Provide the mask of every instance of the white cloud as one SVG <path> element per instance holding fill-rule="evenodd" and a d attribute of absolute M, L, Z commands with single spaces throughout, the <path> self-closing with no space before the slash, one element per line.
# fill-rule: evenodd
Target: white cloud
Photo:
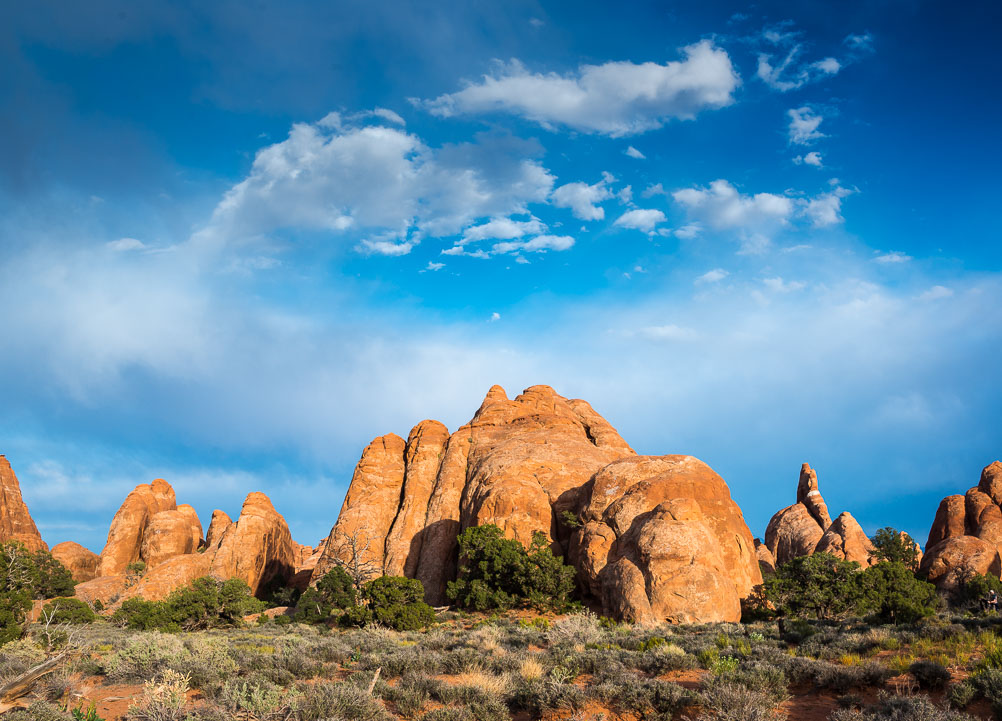
<path fill-rule="evenodd" d="M 701 234 L 703 229 L 701 224 L 697 222 L 693 222 L 678 228 L 674 231 L 675 236 L 684 240 L 690 240 L 696 238 Z"/>
<path fill-rule="evenodd" d="M 875 262 L 883 264 L 899 264 L 908 262 L 912 260 L 912 257 L 899 251 L 892 251 L 887 253 L 879 254 L 873 259 Z"/>
<path fill-rule="evenodd" d="M 805 106 L 800 108 L 787 110 L 790 121 L 788 128 L 789 141 L 791 144 L 808 145 L 826 136 L 817 129 L 824 118 L 809 107 Z"/>
<path fill-rule="evenodd" d="M 501 315 L 497 312 L 493 312 L 490 317 L 490 321 L 493 322 L 499 321 L 501 319 Z"/>
<path fill-rule="evenodd" d="M 841 68 L 839 61 L 832 57 L 829 57 L 813 63 L 813 66 L 825 74 L 833 75 L 838 73 Z"/>
<path fill-rule="evenodd" d="M 668 194 L 661 183 L 650 185 L 641 193 L 642 197 L 647 198 L 653 197 L 657 195 L 664 195 L 667 197 Z"/>
<path fill-rule="evenodd" d="M 662 341 L 686 341 L 697 337 L 697 333 L 693 329 L 679 326 L 674 324 L 667 324 L 665 325 L 645 327 L 638 330 L 637 334 L 647 339 Z"/>
<path fill-rule="evenodd" d="M 768 289 L 774 292 L 781 293 L 788 293 L 804 289 L 807 283 L 803 281 L 786 281 L 781 277 L 765 278 L 763 282 Z"/>
<path fill-rule="evenodd" d="M 134 250 L 140 250 L 146 248 L 146 245 L 141 241 L 137 239 L 129 237 L 124 237 L 117 240 L 108 242 L 106 243 L 106 247 L 117 252 L 124 252 Z"/>
<path fill-rule="evenodd" d="M 731 104 L 740 80 L 727 53 L 707 39 L 683 48 L 685 59 L 664 64 L 619 62 L 581 66 L 576 73 L 567 75 L 532 73 L 516 60 L 498 66 L 495 72 L 455 93 L 443 95 L 424 104 L 434 114 L 445 117 L 462 114 L 505 112 L 521 116 L 547 127 L 562 125 L 581 131 L 605 134 L 615 137 L 657 129 L 670 119 L 692 119 L 702 110 L 720 108 Z"/>
<path fill-rule="evenodd" d="M 699 285 L 701 284 L 716 283 L 722 280 L 728 276 L 729 272 L 721 268 L 717 268 L 706 272 L 695 279 L 694 284 Z"/>
<path fill-rule="evenodd" d="M 843 40 L 844 44 L 852 50 L 863 53 L 867 53 L 873 51 L 873 37 L 871 33 L 868 32 L 860 34 L 850 34 Z"/>
<path fill-rule="evenodd" d="M 626 156 L 636 159 L 646 159 L 646 156 L 640 151 L 631 145 L 624 152 Z"/>
<path fill-rule="evenodd" d="M 631 204 L 633 199 L 632 185 L 627 185 L 615 194 L 617 198 L 622 204 Z"/>
<path fill-rule="evenodd" d="M 803 164 L 810 165 L 819 168 L 823 167 L 822 155 L 816 151 L 811 151 L 804 155 L 799 155 L 793 158 L 793 162 L 798 165 Z"/>
<path fill-rule="evenodd" d="M 805 216 L 810 219 L 813 227 L 817 228 L 830 226 L 843 222 L 845 218 L 841 217 L 841 200 L 854 192 L 836 185 L 832 191 L 821 194 L 808 200 L 804 209 Z"/>
<path fill-rule="evenodd" d="M 495 218 L 483 224 L 469 227 L 463 233 L 462 244 L 489 239 L 507 239 L 520 238 L 526 235 L 539 234 L 546 230 L 546 225 L 534 217 L 527 221 L 519 221 L 508 218 Z"/>
<path fill-rule="evenodd" d="M 689 216 L 718 230 L 736 228 L 751 230 L 757 228 L 785 224 L 794 212 L 794 201 L 785 196 L 768 193 L 749 195 L 742 194 L 726 180 L 719 179 L 712 182 L 708 188 L 689 188 L 676 191 L 671 195 L 686 211 Z"/>
<path fill-rule="evenodd" d="M 771 53 L 759 53 L 756 75 L 770 88 L 784 93 L 801 87 L 809 83 L 837 74 L 843 66 L 835 57 L 827 57 L 817 61 L 806 63 L 801 60 L 802 44 L 793 44 L 782 58 L 776 61 Z M 796 37 L 795 33 L 776 34 L 770 37 L 767 31 L 764 37 L 775 45 L 788 45 L 789 41 Z"/>
<path fill-rule="evenodd" d="M 427 271 L 436 271 L 440 270 L 445 267 L 445 263 L 437 262 L 429 261 L 429 262 L 425 269 Z"/>
<path fill-rule="evenodd" d="M 508 241 L 496 244 L 491 248 L 490 255 L 523 252 L 543 252 L 551 250 L 556 251 L 562 251 L 570 249 L 574 245 L 575 241 L 573 237 L 567 236 L 541 235 L 526 241 Z"/>
<path fill-rule="evenodd" d="M 638 230 L 646 232 L 652 232 L 655 228 L 657 224 L 666 221 L 666 216 L 662 211 L 655 209 L 634 209 L 626 212 L 615 221 L 614 225 L 625 228 Z"/>
<path fill-rule="evenodd" d="M 597 204 L 613 197 L 607 185 L 613 181 L 612 176 L 607 173 L 603 173 L 603 179 L 593 185 L 580 182 L 569 183 L 556 188 L 552 195 L 552 202 L 555 207 L 570 208 L 574 216 L 583 220 L 602 220 L 604 216 L 604 209 Z"/>
<path fill-rule="evenodd" d="M 527 204 L 546 202 L 555 178 L 537 162 L 524 157 L 522 148 L 505 138 L 483 137 L 476 143 L 454 145 L 438 149 L 427 147 L 418 137 L 399 128 L 381 125 L 351 126 L 335 113 L 314 124 L 295 124 L 286 140 L 263 148 L 257 154 L 248 177 L 229 190 L 216 208 L 209 224 L 193 238 L 203 244 L 253 240 L 288 229 L 318 231 L 364 238 L 359 247 L 368 252 L 404 255 L 423 236 L 441 237 L 455 234 L 478 220 L 528 213 Z"/>
<path fill-rule="evenodd" d="M 926 301 L 934 301 L 950 297 L 954 295 L 954 291 L 947 287 L 940 285 L 936 285 L 919 295 L 919 300 Z"/>

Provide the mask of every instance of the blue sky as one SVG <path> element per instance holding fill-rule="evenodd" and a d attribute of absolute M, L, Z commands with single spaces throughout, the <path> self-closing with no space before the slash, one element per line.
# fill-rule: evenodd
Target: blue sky
<path fill-rule="evenodd" d="M 850 510 L 868 531 L 891 524 L 924 540 L 940 497 L 975 485 L 981 468 L 1002 455 L 1002 252 L 999 217 L 999 5 L 890 1 L 863 3 L 463 3 L 131 3 L 99 1 L 82 6 L 43 2 L 0 8 L 0 444 L 22 481 L 23 493 L 48 543 L 74 539 L 100 551 L 114 510 L 134 484 L 165 476 L 206 521 L 214 507 L 234 514 L 251 489 L 269 493 L 301 542 L 317 542 L 334 522 L 355 461 L 370 438 L 435 417 L 453 429 L 467 421 L 492 383 L 512 394 L 539 382 L 592 402 L 639 452 L 696 454 L 724 476 L 756 536 L 774 512 L 793 501 L 800 462 L 812 463 L 832 511 Z"/>

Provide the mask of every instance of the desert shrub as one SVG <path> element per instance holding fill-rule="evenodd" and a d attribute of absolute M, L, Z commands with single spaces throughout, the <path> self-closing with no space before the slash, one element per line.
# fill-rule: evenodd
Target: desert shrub
<path fill-rule="evenodd" d="M 901 564 L 910 571 L 915 572 L 918 568 L 918 547 L 910 536 L 891 527 L 886 527 L 878 530 L 870 540 L 874 547 L 873 555 L 881 561 Z"/>
<path fill-rule="evenodd" d="M 239 667 L 229 652 L 227 644 L 220 639 L 207 638 L 199 636 L 194 636 L 185 640 L 184 644 L 190 655 L 184 662 L 184 670 L 189 677 L 191 685 L 204 691 L 215 691 L 219 689 L 223 681 L 234 674 Z"/>
<path fill-rule="evenodd" d="M 305 685 L 297 702 L 299 718 L 303 721 L 319 721 L 329 719 L 338 719 L 342 721 L 379 721 L 390 717 L 379 701 L 357 685 L 349 683 L 323 683 Z"/>
<path fill-rule="evenodd" d="M 357 594 L 351 578 L 342 567 L 336 566 L 322 577 L 315 586 L 308 588 L 299 598 L 293 618 L 300 623 L 323 623 L 333 621 L 336 610 L 340 613 L 357 605 Z"/>
<path fill-rule="evenodd" d="M 585 645 L 598 643 L 603 637 L 604 633 L 599 623 L 598 617 L 586 611 L 565 616 L 554 623 L 547 633 L 547 638 L 551 646 L 568 645 Z"/>
<path fill-rule="evenodd" d="M 23 634 L 26 615 L 33 599 L 45 599 L 72 595 L 75 584 L 69 571 L 46 551 L 29 552 L 24 545 L 18 542 L 11 541 L 0 545 L 0 646 L 20 638 Z"/>
<path fill-rule="evenodd" d="M 602 674 L 593 690 L 595 696 L 618 711 L 634 713 L 642 717 L 659 716 L 669 719 L 692 701 L 692 694 L 678 684 L 661 680 L 639 678 L 631 674 Z"/>
<path fill-rule="evenodd" d="M 860 609 L 873 614 L 877 621 L 887 623 L 913 623 L 924 617 L 934 614 L 940 605 L 939 597 L 933 584 L 917 578 L 911 570 L 901 563 L 884 561 L 861 572 L 859 577 L 862 588 L 861 592 Z"/>
<path fill-rule="evenodd" d="M 565 565 L 562 558 L 553 555 L 545 535 L 539 532 L 534 533 L 529 549 L 525 549 L 517 540 L 504 538 L 502 530 L 493 524 L 467 528 L 459 537 L 460 566 L 458 579 L 448 583 L 447 594 L 461 607 L 479 611 L 525 606 L 563 611 L 570 605 L 575 573 L 573 567 Z"/>
<path fill-rule="evenodd" d="M 765 595 L 781 614 L 793 616 L 803 616 L 824 619 L 834 619 L 846 617 L 854 611 L 861 597 L 861 591 L 858 576 L 860 572 L 858 564 L 840 559 L 826 553 L 817 553 L 812 555 L 799 557 L 780 565 L 772 575 L 765 579 L 763 586 Z"/>
<path fill-rule="evenodd" d="M 144 685 L 143 695 L 138 703 L 129 708 L 127 718 L 131 721 L 183 721 L 186 717 L 186 695 L 189 688 L 189 681 L 188 677 L 176 671 L 167 669 L 157 679 L 148 681 Z"/>
<path fill-rule="evenodd" d="M 986 698 L 991 704 L 997 715 L 1002 715 L 1002 670 L 995 668 L 978 668 L 968 679 L 977 692 Z"/>
<path fill-rule="evenodd" d="M 375 621 L 398 631 L 415 630 L 428 626 L 435 621 L 434 610 L 424 602 L 424 588 L 419 580 L 396 576 L 382 576 L 366 583 L 363 589 L 363 594 L 368 604 L 368 610 Z"/>
<path fill-rule="evenodd" d="M 767 694 L 749 689 L 739 684 L 718 679 L 706 686 L 698 695 L 699 704 L 705 709 L 704 717 L 721 721 L 770 721 L 775 718 L 773 710 L 775 704 Z"/>
<path fill-rule="evenodd" d="M 756 663 L 721 674 L 721 680 L 742 686 L 750 690 L 766 694 L 772 700 L 774 704 L 778 704 L 788 698 L 788 678 L 782 669 L 772 665 Z"/>
<path fill-rule="evenodd" d="M 45 660 L 46 654 L 42 648 L 29 639 L 20 639 L 6 644 L 0 651 L 0 684 L 7 680 L 12 679 L 22 674 L 32 667 Z"/>
<path fill-rule="evenodd" d="M 964 681 L 959 683 L 951 685 L 947 693 L 947 698 L 952 707 L 958 709 L 964 709 L 978 696 L 978 692 L 974 685 L 968 681 Z"/>
<path fill-rule="evenodd" d="M 116 681 L 146 681 L 154 678 L 168 669 L 183 671 L 191 659 L 191 654 L 179 637 L 172 635 L 153 631 L 148 633 L 137 634 L 121 649 L 104 661 L 104 670 L 109 679 Z"/>
<path fill-rule="evenodd" d="M 74 717 L 68 712 L 62 710 L 54 704 L 39 699 L 26 708 L 8 711 L 3 716 L 4 721 L 73 721 Z M 87 718 L 81 714 L 80 719 Z"/>
<path fill-rule="evenodd" d="M 91 623 L 96 619 L 96 615 L 87 603 L 75 598 L 60 598 L 49 602 L 42 609 L 42 619 L 50 619 L 54 623 L 85 624 Z"/>
<path fill-rule="evenodd" d="M 238 679 L 233 679 L 225 684 L 220 695 L 220 702 L 227 710 L 248 715 L 252 718 L 269 718 L 291 708 L 298 701 L 299 695 L 298 691 L 292 690 L 285 692 L 277 686 L 266 682 L 252 683 Z"/>
<path fill-rule="evenodd" d="M 263 610 L 264 604 L 252 596 L 246 582 L 241 579 L 234 578 L 221 582 L 209 577 L 202 577 L 173 592 L 163 601 L 148 601 L 138 597 L 125 600 L 112 617 L 115 622 L 133 629 L 171 631 L 204 629 L 213 627 L 242 625 L 243 616 Z"/>
<path fill-rule="evenodd" d="M 927 696 L 903 696 L 886 694 L 882 692 L 878 704 L 865 711 L 850 709 L 838 709 L 831 714 L 830 721 L 975 721 L 973 717 L 962 713 L 941 708 L 932 703 Z"/>
<path fill-rule="evenodd" d="M 978 608 L 981 601 L 987 598 L 989 591 L 994 590 L 1002 598 L 1002 580 L 991 575 L 981 574 L 971 574 L 958 588 L 951 602 L 963 607 Z"/>
<path fill-rule="evenodd" d="M 916 681 L 920 688 L 927 690 L 935 690 L 942 689 L 951 678 L 950 672 L 941 664 L 930 661 L 920 660 L 911 664 L 909 671 Z"/>
<path fill-rule="evenodd" d="M 670 671 L 693 668 L 697 665 L 696 657 L 686 653 L 682 647 L 672 643 L 666 643 L 655 647 L 640 654 L 637 667 L 646 672 L 653 674 L 662 674 Z"/>

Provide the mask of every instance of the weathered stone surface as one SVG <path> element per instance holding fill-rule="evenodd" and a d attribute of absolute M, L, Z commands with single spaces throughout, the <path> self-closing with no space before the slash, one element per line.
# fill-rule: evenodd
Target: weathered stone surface
<path fill-rule="evenodd" d="M 798 483 L 797 502 L 806 506 L 811 515 L 821 528 L 825 530 L 830 526 L 832 522 L 826 505 L 820 493 L 816 472 L 812 469 L 808 463 L 803 463 Z"/>
<path fill-rule="evenodd" d="M 1002 505 L 1002 462 L 996 461 L 983 469 L 979 482 L 978 489 L 983 493 L 991 497 L 996 505 Z"/>
<path fill-rule="evenodd" d="M 777 512 L 770 521 L 766 529 L 765 542 L 777 564 L 783 564 L 796 557 L 810 555 L 822 538 L 824 531 L 804 504 L 797 503 Z"/>
<path fill-rule="evenodd" d="M 681 622 L 736 620 L 740 618 L 740 599 L 762 580 L 753 540 L 738 507 L 731 499 L 726 484 L 709 466 L 690 456 L 632 456 L 608 464 L 586 486 L 586 501 L 582 515 L 585 525 L 576 535 L 577 548 L 571 556 L 577 560 L 583 584 L 603 601 L 608 613 L 646 623 L 662 620 Z M 640 589 L 623 585 L 640 578 Z"/>
<path fill-rule="evenodd" d="M 998 512 L 998 507 L 991 498 L 990 496 L 979 491 L 977 486 L 968 490 L 965 496 L 965 529 L 966 535 L 977 536 L 979 528 L 982 522 L 982 518 L 985 514 L 992 515 L 992 509 Z"/>
<path fill-rule="evenodd" d="M 353 554 L 358 562 L 370 566 L 374 575 L 380 575 L 384 568 L 386 540 L 400 505 L 405 472 L 405 457 L 406 443 L 397 435 L 389 434 L 375 439 L 366 447 L 357 466 L 337 520 L 327 540 L 325 552 L 314 569 L 314 579 L 319 578 L 332 568 L 337 560 L 348 562 Z"/>
<path fill-rule="evenodd" d="M 945 497 L 941 502 L 937 510 L 933 524 L 930 531 L 926 545 L 927 550 L 949 538 L 965 535 L 966 519 L 966 497 L 958 494 Z"/>
<path fill-rule="evenodd" d="M 51 549 L 52 556 L 65 566 L 71 573 L 75 581 L 81 583 L 92 580 L 97 577 L 100 564 L 100 557 L 77 543 L 66 541 L 58 544 Z"/>
<path fill-rule="evenodd" d="M 414 577 L 419 562 L 422 542 L 422 532 L 425 527 L 429 501 L 441 466 L 449 436 L 448 428 L 437 421 L 425 420 L 413 428 L 408 438 L 404 457 L 405 473 L 400 505 L 385 543 L 385 556 L 384 569 L 386 574 Z"/>
<path fill-rule="evenodd" d="M 191 516 L 180 510 L 165 510 L 152 515 L 143 532 L 139 557 L 146 565 L 148 570 L 153 568 L 173 557 L 194 553 L 197 549 L 200 538 L 200 526 L 197 540 L 193 537 Z"/>
<path fill-rule="evenodd" d="M 225 533 L 233 526 L 233 522 L 229 516 L 221 510 L 213 510 L 209 528 L 206 534 L 205 542 L 207 549 L 213 549 L 217 548 Z"/>
<path fill-rule="evenodd" d="M 178 555 L 169 558 L 147 571 L 138 582 L 121 593 L 121 600 L 138 597 L 148 600 L 163 600 L 175 590 L 184 586 L 201 577 L 213 575 L 220 580 L 225 580 L 231 576 L 212 573 L 213 554 L 203 552 Z"/>
<path fill-rule="evenodd" d="M 770 550 L 760 539 L 756 538 L 754 541 L 755 548 L 760 570 L 763 576 L 770 574 L 775 572 L 776 562 Z"/>
<path fill-rule="evenodd" d="M 873 555 L 875 548 L 859 524 L 849 512 L 842 512 L 825 532 L 815 548 L 814 553 L 828 553 L 844 560 L 857 562 L 864 567 L 875 564 L 877 560 Z"/>
<path fill-rule="evenodd" d="M 177 511 L 181 513 L 188 519 L 189 527 L 189 533 L 191 537 L 192 545 L 195 550 L 201 547 L 203 541 L 202 534 L 202 525 L 194 508 L 188 504 L 178 504 Z"/>
<path fill-rule="evenodd" d="M 211 574 L 219 579 L 242 578 L 255 594 L 260 593 L 273 579 L 283 583 L 292 577 L 295 569 L 296 551 L 286 521 L 274 508 L 269 498 L 261 492 L 248 494 L 236 523 L 223 537 L 218 549 L 213 556 L 211 564 Z"/>
<path fill-rule="evenodd" d="M 106 544 L 101 554 L 100 576 L 114 576 L 123 574 L 129 565 L 141 559 L 143 535 L 152 517 L 159 512 L 176 509 L 176 501 L 173 488 L 164 479 L 156 479 L 150 484 L 140 484 L 127 497 L 112 520 Z"/>
<path fill-rule="evenodd" d="M 0 455 L 0 542 L 17 541 L 23 544 L 29 551 L 48 550 L 48 547 L 42 539 L 23 499 L 18 480 L 6 456 Z"/>
<path fill-rule="evenodd" d="M 927 548 L 920 567 L 920 573 L 924 575 L 942 591 L 952 591 L 962 584 L 968 574 L 975 573 L 992 575 L 998 579 L 1002 574 L 1002 558 L 994 545 L 972 536 L 950 537 L 931 548 Z"/>
<path fill-rule="evenodd" d="M 111 576 L 101 576 L 75 586 L 74 593 L 77 598 L 91 604 L 99 600 L 106 606 L 120 599 L 126 588 L 127 582 L 125 574 Z"/>

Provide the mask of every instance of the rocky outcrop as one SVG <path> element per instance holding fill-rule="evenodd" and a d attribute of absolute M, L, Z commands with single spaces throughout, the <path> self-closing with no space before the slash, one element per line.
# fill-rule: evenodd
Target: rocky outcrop
<path fill-rule="evenodd" d="M 1002 573 L 1002 558 L 994 545 L 972 536 L 959 536 L 946 539 L 935 546 L 927 549 L 920 566 L 920 573 L 937 586 L 941 591 L 954 591 L 972 574 L 989 574 L 998 579 Z"/>
<path fill-rule="evenodd" d="M 804 505 L 808 510 L 810 514 L 822 529 L 827 529 L 832 523 L 827 507 L 820 492 L 816 473 L 807 462 L 802 465 L 798 483 L 797 502 Z"/>
<path fill-rule="evenodd" d="M 816 472 L 805 462 L 801 469 L 798 483 L 796 503 L 777 512 L 770 521 L 766 529 L 765 542 L 777 565 L 785 563 L 797 557 L 812 554 L 831 523 L 827 507 L 820 492 Z"/>
<path fill-rule="evenodd" d="M 112 520 L 106 544 L 101 554 L 100 576 L 114 576 L 124 574 L 129 565 L 142 560 L 143 539 L 148 526 L 155 515 L 164 511 L 176 511 L 176 502 L 174 490 L 164 479 L 156 479 L 150 484 L 140 484 L 128 495 Z"/>
<path fill-rule="evenodd" d="M 47 544 L 43 541 L 22 497 L 19 482 L 6 456 L 0 455 L 0 543 L 15 541 L 22 543 L 29 551 L 48 550 Z"/>
<path fill-rule="evenodd" d="M 229 516 L 224 512 L 218 509 L 213 511 L 208 531 L 206 532 L 205 544 L 209 549 L 213 549 L 217 548 L 224 535 L 232 526 L 233 522 Z"/>
<path fill-rule="evenodd" d="M 61 542 L 51 549 L 52 556 L 68 569 L 77 583 L 90 581 L 98 577 L 100 562 L 99 556 L 75 542 Z"/>
<path fill-rule="evenodd" d="M 191 519 L 188 515 L 178 510 L 159 511 L 151 517 L 143 533 L 139 557 L 150 569 L 176 556 L 194 553 L 197 549 L 200 538 L 200 530 L 197 539 L 193 539 Z"/>
<path fill-rule="evenodd" d="M 856 562 L 863 566 L 875 565 L 878 559 L 874 556 L 875 548 L 859 524 L 849 512 L 843 512 L 830 525 L 814 549 L 814 553 L 827 553 L 842 559 Z"/>
<path fill-rule="evenodd" d="M 567 553 L 571 531 L 557 522 L 563 511 L 576 512 L 581 504 L 584 485 L 594 473 L 612 461 L 635 454 L 615 430 L 584 401 L 565 399 L 547 386 L 533 386 L 511 401 L 499 386 L 493 386 L 473 419 L 450 436 L 443 424 L 424 420 L 410 432 L 407 443 L 393 434 L 375 439 L 366 449 L 356 469 L 340 514 L 312 576 L 315 580 L 348 554 L 351 541 L 364 552 L 354 554 L 376 573 L 399 573 L 422 580 L 429 603 L 443 603 L 446 583 L 455 577 L 456 540 L 463 527 L 495 523 L 509 536 L 527 545 L 537 530 L 545 534 L 559 554 Z"/>
<path fill-rule="evenodd" d="M 265 494 L 256 492 L 248 495 L 235 525 L 223 536 L 218 549 L 213 555 L 210 569 L 211 575 L 219 579 L 242 578 L 256 595 L 261 592 L 273 581 L 281 583 L 291 578 L 295 569 L 296 547 L 285 519 L 275 510 L 270 500 Z"/>
<path fill-rule="evenodd" d="M 992 574 L 997 578 L 1002 576 L 1002 563 L 995 563 L 996 559 L 1002 559 L 1002 505 L 1002 463 L 995 461 L 983 469 L 978 486 L 969 489 L 965 495 L 948 495 L 940 504 L 930 531 L 925 551 L 920 567 L 921 571 L 942 590 L 952 590 L 971 572 Z"/>
<path fill-rule="evenodd" d="M 740 601 L 761 579 L 754 541 L 725 483 L 710 467 L 691 456 L 635 456 L 618 460 L 602 468 L 585 487 L 584 509 L 581 515 L 584 525 L 572 541 L 572 552 L 584 586 L 601 600 L 606 613 L 641 623 L 732 621 L 740 620 Z"/>
<path fill-rule="evenodd" d="M 755 548 L 760 570 L 763 576 L 774 573 L 776 568 L 776 561 L 769 549 L 760 539 L 756 538 L 754 540 Z"/>

